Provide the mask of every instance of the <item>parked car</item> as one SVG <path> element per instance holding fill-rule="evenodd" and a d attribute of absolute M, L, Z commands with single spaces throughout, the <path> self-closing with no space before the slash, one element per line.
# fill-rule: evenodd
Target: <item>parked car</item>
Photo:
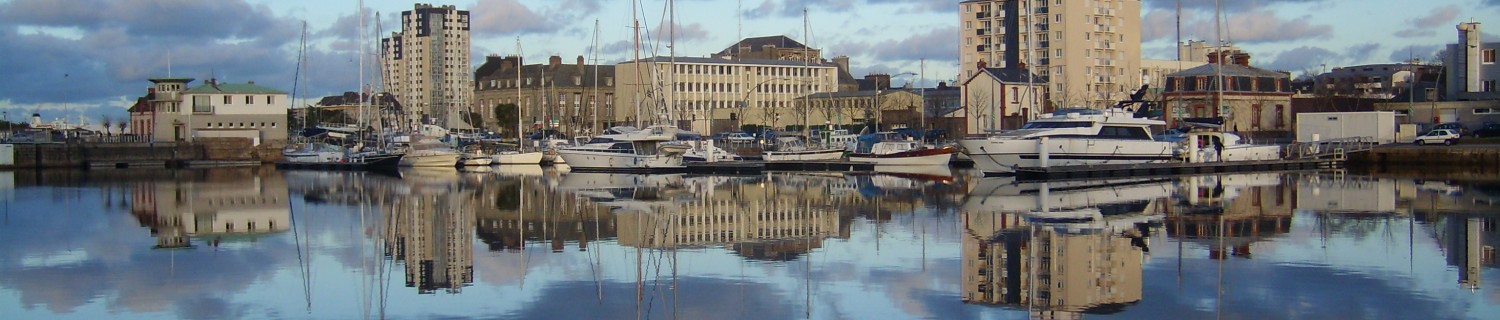
<path fill-rule="evenodd" d="M 1495 137 L 1500 136 L 1500 124 L 1494 123 L 1485 124 L 1485 125 L 1478 129 L 1473 130 L 1470 135 L 1474 137 Z"/>
<path fill-rule="evenodd" d="M 1434 129 L 1416 137 L 1412 143 L 1419 145 L 1430 144 L 1438 144 L 1451 145 L 1456 144 L 1461 135 L 1452 129 Z"/>
<path fill-rule="evenodd" d="M 1471 133 L 1469 129 L 1461 123 L 1455 122 L 1451 122 L 1447 123 L 1442 123 L 1435 126 L 1430 129 L 1447 129 L 1451 130 L 1460 135 L 1468 135 Z"/>
<path fill-rule="evenodd" d="M 726 139 L 731 142 L 741 142 L 739 143 L 747 142 L 751 142 L 755 140 L 755 138 L 749 134 L 741 132 L 735 132 L 729 134 Z"/>

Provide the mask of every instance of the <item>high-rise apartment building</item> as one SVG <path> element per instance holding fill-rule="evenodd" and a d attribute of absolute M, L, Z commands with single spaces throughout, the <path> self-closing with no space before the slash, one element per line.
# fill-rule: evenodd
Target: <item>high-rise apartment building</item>
<path fill-rule="evenodd" d="M 384 53 L 382 74 L 386 91 L 394 95 L 402 105 L 408 126 L 417 122 L 431 123 L 450 128 L 469 128 L 468 124 L 462 120 L 464 114 L 472 107 L 473 80 L 470 76 L 470 13 L 451 5 L 437 6 L 418 3 L 412 11 L 403 11 L 401 15 L 401 31 L 392 33 L 389 37 L 381 40 Z"/>
<path fill-rule="evenodd" d="M 1140 0 L 967 0 L 959 3 L 961 77 L 966 79 L 978 73 L 983 68 L 1029 66 L 1033 72 L 1049 79 L 1048 102 L 1052 107 L 1079 106 L 1103 107 L 1124 99 L 1141 84 L 1140 59 Z"/>

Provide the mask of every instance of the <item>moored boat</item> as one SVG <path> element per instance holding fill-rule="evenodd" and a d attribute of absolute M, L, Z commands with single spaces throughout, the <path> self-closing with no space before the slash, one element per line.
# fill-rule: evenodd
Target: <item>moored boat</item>
<path fill-rule="evenodd" d="M 1111 108 L 1106 110 L 1088 109 L 1062 109 L 1026 123 L 1021 129 L 999 132 L 982 137 L 968 138 L 959 142 L 977 168 L 987 174 L 1014 174 L 1017 167 L 1027 167 L 1102 164 L 1163 163 L 1172 160 L 1174 143 L 1153 140 L 1149 130 L 1152 125 L 1164 125 L 1163 121 L 1138 117 L 1132 112 L 1122 108 Z"/>
<path fill-rule="evenodd" d="M 880 132 L 861 138 L 860 145 L 856 151 L 849 154 L 849 161 L 868 162 L 885 166 L 914 165 L 928 166 L 933 165 L 947 165 L 956 149 L 950 146 L 936 147 L 925 146 L 919 141 L 914 140 L 894 132 Z"/>

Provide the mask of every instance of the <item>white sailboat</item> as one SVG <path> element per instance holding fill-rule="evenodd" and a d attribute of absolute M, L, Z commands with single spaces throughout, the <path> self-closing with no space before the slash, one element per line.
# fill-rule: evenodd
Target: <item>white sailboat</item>
<path fill-rule="evenodd" d="M 404 155 L 400 161 L 400 166 L 413 167 L 454 167 L 462 154 L 445 143 L 440 141 L 436 138 L 445 135 L 448 131 L 436 125 L 422 124 L 417 134 L 405 135 L 395 137 L 395 142 L 403 144 L 397 148 L 403 150 Z"/>
<path fill-rule="evenodd" d="M 505 165 L 513 164 L 532 165 L 541 164 L 544 155 L 543 152 L 535 149 L 529 150 L 525 149 L 522 116 L 519 104 L 516 104 L 516 129 L 517 141 L 516 150 L 503 150 L 496 153 L 491 157 L 494 164 Z M 516 67 L 517 83 L 517 102 L 521 101 L 521 91 L 520 86 L 523 66 L 517 63 Z M 519 62 L 523 52 L 521 48 L 519 36 L 517 39 L 517 61 Z"/>

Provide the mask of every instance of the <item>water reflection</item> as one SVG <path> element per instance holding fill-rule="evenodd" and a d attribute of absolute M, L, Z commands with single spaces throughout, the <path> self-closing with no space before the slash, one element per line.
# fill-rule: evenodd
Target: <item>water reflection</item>
<path fill-rule="evenodd" d="M 1145 179 L 1066 182 L 1017 182 L 1010 178 L 985 178 L 978 183 L 963 207 L 963 302 L 1026 308 L 1034 318 L 1077 318 L 1081 313 L 1098 314 L 1114 313 L 1142 299 L 1142 268 L 1145 254 L 1150 251 L 1148 238 L 1153 225 L 1160 225 L 1164 205 L 1172 190 L 1170 181 Z"/>
<path fill-rule="evenodd" d="M 389 173 L 280 171 L 270 168 L 18 172 L 0 175 L 4 213 L 0 235 L 0 303 L 0 314 L 18 318 L 601 318 L 719 318 L 742 319 L 849 318 L 1483 318 L 1500 311 L 1500 292 L 1483 284 L 1497 275 L 1496 181 L 1360 175 L 1343 172 L 1298 172 L 1023 183 L 1010 178 L 980 178 L 949 170 L 881 170 L 871 173 L 770 173 L 758 176 L 648 175 L 575 173 L 532 166 L 502 166 L 483 170 L 425 169 Z"/>

